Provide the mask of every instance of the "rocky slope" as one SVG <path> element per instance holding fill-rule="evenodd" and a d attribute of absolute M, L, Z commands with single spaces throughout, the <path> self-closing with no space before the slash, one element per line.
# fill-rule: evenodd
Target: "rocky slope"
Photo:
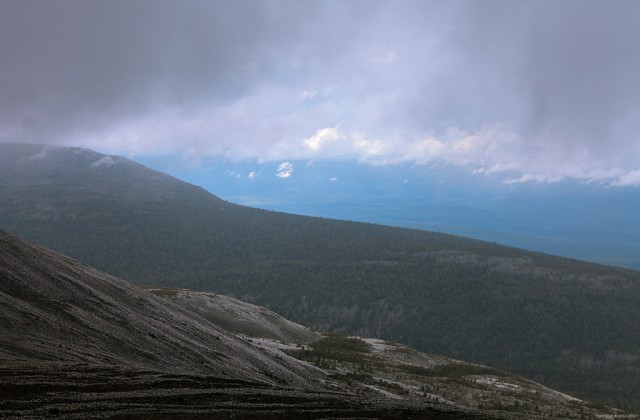
<path fill-rule="evenodd" d="M 5 364 L 34 361 L 114 366 L 181 374 L 211 375 L 215 377 L 310 388 L 322 375 L 302 364 L 287 358 L 276 360 L 268 353 L 251 345 L 193 313 L 119 279 L 101 273 L 84 264 L 31 245 L 0 231 L 0 317 L 3 321 L 0 336 L 0 360 Z"/>
<path fill-rule="evenodd" d="M 289 343 L 296 343 L 307 344 L 319 339 L 320 335 L 263 307 L 244 302 L 228 296 L 204 292 L 200 292 L 183 289 L 160 288 L 153 286 L 142 286 L 147 290 L 156 295 L 161 296 L 176 304 L 196 313 L 214 324 L 224 328 L 225 330 L 251 338 L 252 337 L 264 338 Z"/>
<path fill-rule="evenodd" d="M 557 418 L 592 418 L 627 415 L 630 419 L 636 416 L 585 401 L 508 372 L 439 355 L 420 352 L 407 346 L 374 338 L 363 338 L 338 334 L 317 334 L 264 308 L 221 295 L 178 289 L 160 288 L 148 286 L 148 290 L 173 302 L 196 311 L 215 322 L 219 321 L 244 339 L 266 349 L 275 349 L 312 364 L 327 374 L 327 384 L 330 388 L 375 398 L 384 398 L 416 404 L 433 404 L 471 415 L 534 418 L 538 417 Z"/>
<path fill-rule="evenodd" d="M 290 416 L 297 418 L 348 418 L 359 417 L 402 418 L 407 416 L 465 418 L 478 418 L 479 414 L 437 404 L 422 404 L 410 401 L 399 401 L 373 395 L 359 395 L 346 386 L 335 387 L 326 382 L 327 373 L 272 346 L 257 345 L 218 326 L 190 311 L 119 279 L 101 273 L 86 265 L 43 248 L 29 244 L 0 229 L 0 377 L 0 418 L 44 417 L 83 418 L 98 416 L 204 418 L 264 418 Z M 301 338 L 309 339 L 304 329 L 285 322 L 292 331 L 303 332 Z M 282 320 L 264 311 L 268 319 Z"/>

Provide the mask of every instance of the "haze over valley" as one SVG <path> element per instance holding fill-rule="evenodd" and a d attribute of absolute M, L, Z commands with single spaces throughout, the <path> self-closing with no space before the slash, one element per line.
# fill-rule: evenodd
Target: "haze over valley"
<path fill-rule="evenodd" d="M 506 184 L 498 176 L 481 176 L 448 166 L 427 167 L 403 164 L 384 167 L 364 165 L 354 160 L 326 161 L 289 161 L 293 170 L 290 177 L 278 178 L 278 163 L 253 161 L 231 162 L 220 159 L 209 159 L 195 166 L 174 156 L 136 156 L 134 160 L 202 187 L 227 201 L 248 206 L 291 213 L 422 229 L 454 234 L 567 257 L 640 270 L 640 249 L 638 245 L 640 222 L 637 211 L 640 206 L 640 194 L 636 188 L 605 188 L 601 185 L 569 180 L 552 183 L 518 185 Z"/>

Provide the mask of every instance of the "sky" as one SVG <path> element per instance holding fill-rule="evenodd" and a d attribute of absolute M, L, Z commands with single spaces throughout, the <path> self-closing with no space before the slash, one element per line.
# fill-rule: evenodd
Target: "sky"
<path fill-rule="evenodd" d="M 323 213 L 336 198 L 378 204 L 390 199 L 399 213 L 398 203 L 435 203 L 434 195 L 474 200 L 473 209 L 504 211 L 499 205 L 486 206 L 487 200 L 507 196 L 513 205 L 532 194 L 554 203 L 574 189 L 589 186 L 592 195 L 625 194 L 623 218 L 634 218 L 640 181 L 640 2 L 633 0 L 473 0 L 407 1 L 345 0 L 201 0 L 1 0 L 0 5 L 0 141 L 88 147 L 101 152 L 124 155 L 207 187 L 212 192 L 240 202 L 289 211 Z M 306 200 L 325 196 L 323 210 L 285 206 L 286 196 L 297 193 Z M 393 198 L 403 185 L 422 185 L 421 189 L 408 189 L 402 200 Z M 325 182 L 321 186 L 309 181 L 312 167 Z M 575 207 L 566 207 L 563 224 L 575 217 Z M 330 192 L 349 178 L 354 180 L 345 190 Z M 541 210 L 533 205 L 519 223 Z M 361 214 L 352 209 L 336 216 L 350 217 Z"/>
<path fill-rule="evenodd" d="M 233 161 L 253 159 L 283 163 L 293 159 L 354 159 L 364 164 L 376 165 L 445 163 L 480 173 L 499 173 L 507 183 L 552 182 L 568 178 L 620 186 L 640 186 L 640 3 L 636 1 L 543 0 L 527 1 L 487 0 L 465 1 L 317 1 L 110 0 L 3 0 L 0 4 L 0 140 L 77 145 L 130 156 L 176 154 L 195 164 L 202 158 L 220 156 Z"/>

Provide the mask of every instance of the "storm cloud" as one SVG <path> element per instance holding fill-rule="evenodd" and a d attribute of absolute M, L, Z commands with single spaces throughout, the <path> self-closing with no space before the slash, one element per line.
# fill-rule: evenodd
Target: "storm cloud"
<path fill-rule="evenodd" d="M 191 159 L 217 154 L 230 159 L 288 160 L 292 159 L 351 158 L 377 165 L 404 163 L 458 165 L 479 173 L 501 174 L 509 183 L 552 181 L 573 178 L 616 185 L 639 185 L 640 155 L 640 3 L 636 1 L 365 1 L 93 1 L 89 0 L 27 1 L 0 1 L 0 140 L 88 146 L 102 151 L 132 155 L 178 152 Z"/>

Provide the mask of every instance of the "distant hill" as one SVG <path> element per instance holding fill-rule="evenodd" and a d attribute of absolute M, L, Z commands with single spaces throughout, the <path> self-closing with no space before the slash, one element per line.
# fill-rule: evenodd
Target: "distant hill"
<path fill-rule="evenodd" d="M 182 290 L 152 288 L 153 294 L 46 249 L 33 246 L 0 230 L 0 393 L 0 418 L 63 416 L 73 418 L 124 416 L 213 417 L 220 418 L 289 416 L 295 418 L 518 418 L 543 415 L 552 417 L 614 415 L 622 412 L 591 404 L 502 371 L 424 353 L 394 343 L 336 335 L 320 336 L 261 307 L 218 295 Z M 280 339 L 299 339 L 310 344 L 290 343 Z M 215 317 L 215 323 L 204 318 Z"/>
<path fill-rule="evenodd" d="M 230 204 L 198 188 L 120 157 L 103 155 L 86 149 L 0 144 L 0 226 L 14 233 L 77 258 L 129 281 L 223 293 L 267 307 L 290 319 L 320 331 L 340 331 L 398 341 L 423 351 L 436 352 L 513 371 L 568 392 L 624 407 L 640 407 L 640 273 L 546 255 L 438 233 L 269 212 Z"/>

